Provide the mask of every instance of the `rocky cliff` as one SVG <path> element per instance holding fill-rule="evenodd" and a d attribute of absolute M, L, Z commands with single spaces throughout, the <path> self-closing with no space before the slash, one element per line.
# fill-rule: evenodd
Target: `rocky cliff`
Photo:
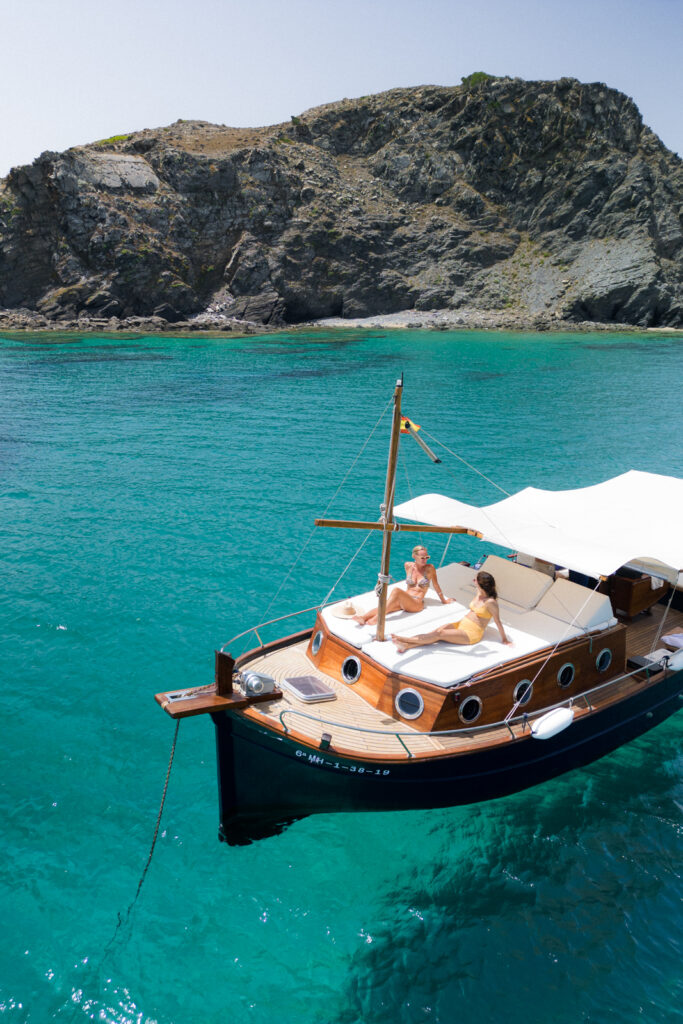
<path fill-rule="evenodd" d="M 545 83 L 479 76 L 458 86 L 399 89 L 315 108 L 270 129 L 233 129 L 201 122 L 182 122 L 57 153 L 43 153 L 32 165 L 14 169 L 0 184 L 0 307 L 31 310 L 34 323 L 87 317 L 97 325 L 136 317 L 219 326 L 226 317 L 266 323 L 296 323 L 330 316 L 359 317 L 405 310 L 496 310 L 507 321 L 557 318 L 659 326 L 683 325 L 683 163 L 645 126 L 633 101 L 602 84 L 585 85 L 569 78 Z"/>

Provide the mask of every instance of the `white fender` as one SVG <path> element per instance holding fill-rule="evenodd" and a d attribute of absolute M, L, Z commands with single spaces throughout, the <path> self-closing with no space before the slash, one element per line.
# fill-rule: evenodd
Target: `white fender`
<path fill-rule="evenodd" d="M 675 671 L 677 671 L 683 668 L 683 649 L 674 653 L 669 652 L 669 668 Z"/>
<path fill-rule="evenodd" d="M 545 714 L 531 724 L 531 733 L 534 738 L 543 740 L 551 738 L 568 727 L 572 723 L 574 716 L 574 709 L 567 707 L 559 707 Z"/>
<path fill-rule="evenodd" d="M 664 648 L 659 648 L 647 654 L 647 658 L 655 664 L 668 666 L 671 671 L 677 671 L 683 668 L 683 649 L 674 651 Z M 666 659 L 666 664 L 663 660 Z"/>

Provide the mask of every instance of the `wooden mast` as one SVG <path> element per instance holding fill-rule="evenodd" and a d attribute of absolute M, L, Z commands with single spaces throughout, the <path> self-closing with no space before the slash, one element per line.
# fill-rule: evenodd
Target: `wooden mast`
<path fill-rule="evenodd" d="M 394 395 L 394 408 L 391 438 L 387 469 L 384 500 L 381 519 L 383 526 L 383 540 L 382 555 L 378 589 L 378 604 L 376 637 L 378 641 L 385 641 L 384 631 L 387 596 L 389 581 L 390 558 L 396 471 L 401 420 L 401 400 L 403 381 L 402 377 L 397 380 Z"/>

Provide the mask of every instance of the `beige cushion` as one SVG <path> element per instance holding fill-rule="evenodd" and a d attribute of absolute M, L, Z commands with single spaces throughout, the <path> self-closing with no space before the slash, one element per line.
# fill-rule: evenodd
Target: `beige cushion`
<path fill-rule="evenodd" d="M 543 596 L 553 585 L 553 579 L 545 574 L 495 555 L 489 555 L 481 566 L 481 571 L 486 571 L 494 577 L 499 598 L 507 601 L 528 610 L 536 607 Z"/>
<path fill-rule="evenodd" d="M 443 605 L 431 587 L 427 592 L 423 610 L 416 613 L 399 611 L 388 614 L 386 618 L 385 630 L 386 634 L 407 632 L 414 628 L 415 632 L 425 632 L 446 621 L 458 619 L 467 611 L 462 606 L 453 604 Z M 359 648 L 376 636 L 376 624 L 361 625 L 352 618 L 339 618 L 334 613 L 340 603 L 336 602 L 322 609 L 322 618 L 331 633 L 348 643 Z M 374 590 L 351 598 L 354 607 L 360 612 L 365 612 L 377 606 L 378 599 Z M 405 581 L 390 586 L 388 594 L 397 588 L 405 589 Z"/>
<path fill-rule="evenodd" d="M 616 623 L 609 597 L 563 578 L 558 578 L 539 602 L 536 610 L 567 623 L 571 622 L 580 628 L 587 630 L 602 628 Z"/>
<path fill-rule="evenodd" d="M 437 579 L 445 596 L 450 597 L 457 597 L 461 589 L 467 587 L 470 593 L 474 595 L 473 579 L 477 571 L 469 566 L 465 566 L 459 563 L 452 563 L 437 569 Z"/>

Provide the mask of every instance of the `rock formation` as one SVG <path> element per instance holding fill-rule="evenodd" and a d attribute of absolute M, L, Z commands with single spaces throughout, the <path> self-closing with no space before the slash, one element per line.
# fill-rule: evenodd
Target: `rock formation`
<path fill-rule="evenodd" d="M 0 184 L 0 306 L 33 324 L 81 320 L 100 325 L 153 316 L 152 326 L 191 321 L 197 326 L 221 326 L 232 320 L 277 325 L 333 316 L 358 317 L 407 310 L 492 310 L 510 322 L 530 323 L 556 319 L 654 326 L 683 325 L 683 164 L 644 124 L 633 101 L 602 84 L 584 84 L 572 79 L 540 83 L 478 75 L 458 86 L 407 88 L 318 107 L 273 128 L 233 129 L 201 122 L 182 122 L 39 157 L 32 165 L 14 169 Z"/>

